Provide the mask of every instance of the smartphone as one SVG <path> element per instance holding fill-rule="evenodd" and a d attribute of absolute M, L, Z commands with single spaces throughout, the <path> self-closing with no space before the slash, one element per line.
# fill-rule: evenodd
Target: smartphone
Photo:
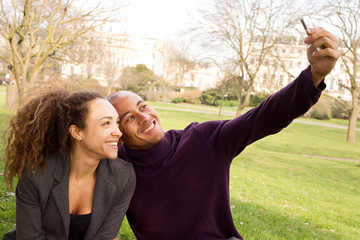
<path fill-rule="evenodd" d="M 302 24 L 302 25 L 304 28 L 306 32 L 307 28 L 307 27 L 303 18 L 300 19 L 300 20 Z"/>

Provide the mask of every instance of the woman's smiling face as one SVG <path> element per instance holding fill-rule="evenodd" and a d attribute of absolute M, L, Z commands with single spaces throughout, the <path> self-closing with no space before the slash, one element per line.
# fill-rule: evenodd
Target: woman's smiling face
<path fill-rule="evenodd" d="M 117 158 L 118 142 L 122 134 L 119 129 L 119 117 L 115 109 L 107 100 L 98 98 L 88 103 L 89 105 L 89 113 L 86 119 L 86 124 L 85 128 L 79 130 L 79 135 L 81 139 L 79 146 L 89 154 L 93 157 L 99 159 L 106 158 L 113 159 Z"/>

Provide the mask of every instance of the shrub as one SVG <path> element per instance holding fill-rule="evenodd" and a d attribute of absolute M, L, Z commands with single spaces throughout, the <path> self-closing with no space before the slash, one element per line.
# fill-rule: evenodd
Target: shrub
<path fill-rule="evenodd" d="M 264 93 L 258 93 L 255 95 L 251 95 L 250 100 L 250 105 L 253 107 L 255 107 L 261 104 L 265 99 L 269 97 L 269 95 L 270 94 L 262 92 Z"/>
<path fill-rule="evenodd" d="M 321 120 L 325 120 L 329 119 L 329 117 L 327 113 L 325 112 L 320 111 L 316 109 L 312 111 L 310 115 L 311 118 L 313 118 Z"/>
<path fill-rule="evenodd" d="M 227 107 L 237 107 L 238 104 L 237 101 L 233 100 L 225 100 L 224 98 L 222 106 Z M 216 100 L 214 105 L 217 107 L 219 107 L 221 104 L 221 99 L 217 100 Z"/>
<path fill-rule="evenodd" d="M 323 120 L 331 118 L 331 114 L 330 101 L 323 97 L 321 97 L 317 103 L 313 106 L 310 113 L 310 117 L 312 118 L 319 119 Z"/>
<path fill-rule="evenodd" d="M 200 100 L 202 104 L 207 105 L 214 106 L 216 101 L 217 100 L 222 98 L 214 91 L 212 90 L 206 90 L 208 91 L 204 91 L 200 97 Z"/>
<path fill-rule="evenodd" d="M 200 90 L 196 89 L 185 89 L 183 93 L 179 95 L 180 98 L 185 99 L 185 102 L 188 103 L 194 104 L 199 103 L 199 99 L 202 93 Z"/>
<path fill-rule="evenodd" d="M 346 110 L 344 106 L 338 102 L 334 100 L 335 101 L 332 101 L 330 105 L 331 107 L 331 116 L 334 118 L 347 118 L 347 114 Z"/>
<path fill-rule="evenodd" d="M 147 101 L 160 101 L 160 93 L 151 91 L 147 91 L 146 93 L 146 97 Z"/>
<path fill-rule="evenodd" d="M 174 103 L 185 103 L 186 101 L 184 98 L 176 97 L 172 99 L 171 102 Z"/>

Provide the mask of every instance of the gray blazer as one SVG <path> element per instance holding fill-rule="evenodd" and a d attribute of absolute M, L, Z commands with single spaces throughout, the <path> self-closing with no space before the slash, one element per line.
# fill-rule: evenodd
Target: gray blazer
<path fill-rule="evenodd" d="M 68 155 L 48 158 L 46 162 L 47 167 L 45 171 L 37 170 L 34 177 L 24 176 L 22 180 L 19 180 L 16 190 L 16 228 L 5 234 L 3 239 L 45 239 L 68 240 L 70 220 L 68 190 L 69 192 L 69 170 L 70 160 Z M 119 159 L 112 160 L 106 159 L 102 159 L 97 170 L 97 176 L 93 200 L 91 219 L 84 239 L 114 239 L 118 232 L 134 191 L 136 182 L 134 170 L 131 164 Z"/>

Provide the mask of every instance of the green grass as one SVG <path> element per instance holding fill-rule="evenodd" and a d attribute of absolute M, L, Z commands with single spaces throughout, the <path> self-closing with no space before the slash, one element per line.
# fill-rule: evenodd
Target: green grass
<path fill-rule="evenodd" d="M 357 144 L 346 143 L 346 130 L 297 123 L 293 123 L 281 132 L 275 135 L 267 137 L 251 145 L 233 161 L 230 177 L 231 208 L 236 226 L 245 239 L 300 239 L 358 239 L 360 235 L 360 188 L 358 187 L 360 176 L 359 162 L 338 161 L 298 155 L 302 154 L 354 159 L 360 160 L 360 132 L 357 132 Z M 198 112 L 187 112 L 161 109 L 157 109 L 165 129 L 181 129 L 194 121 L 202 122 L 208 120 L 228 119 L 232 117 L 226 116 L 217 117 L 217 114 L 207 114 Z M 5 232 L 13 227 L 15 220 L 15 198 L 5 188 L 3 179 L 0 175 L 0 236 Z M 135 239 L 125 218 L 118 237 L 122 239 Z M 3 109 L 3 105 L 0 105 L 0 132 L 4 129 L 11 113 Z M 346 125 L 346 120 L 324 121 L 333 124 Z M 1 142 L 0 153 L 1 155 L 5 145 Z M 0 173 L 4 169 L 1 162 Z M 157 104 L 158 108 L 166 105 Z"/>

